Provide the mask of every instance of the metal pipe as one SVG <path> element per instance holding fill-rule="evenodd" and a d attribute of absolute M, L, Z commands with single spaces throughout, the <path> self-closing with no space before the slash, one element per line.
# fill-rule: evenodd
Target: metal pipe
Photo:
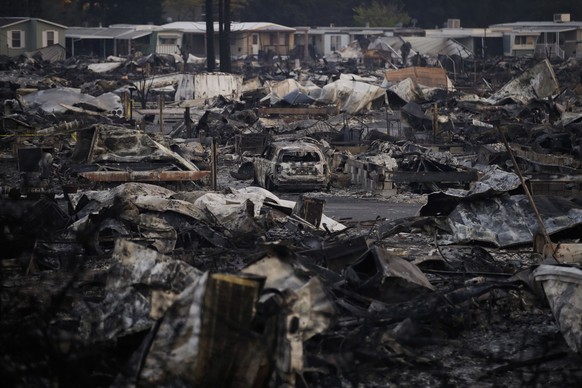
<path fill-rule="evenodd" d="M 165 101 L 164 94 L 162 92 L 159 97 L 159 119 L 160 129 L 160 133 L 164 133 L 163 132 L 164 123 L 163 112 Z"/>
<path fill-rule="evenodd" d="M 553 244 L 543 222 L 542 218 L 537 207 L 529 189 L 526 184 L 525 180 L 523 176 L 520 168 L 505 136 L 498 125 L 496 127 L 507 150 L 511 158 L 516 172 L 520 180 L 525 193 L 535 213 L 540 230 L 544 238 L 546 245 L 553 247 Z"/>
<path fill-rule="evenodd" d="M 218 152 L 217 143 L 214 137 L 212 137 L 211 140 L 211 169 L 212 187 L 213 191 L 217 191 L 217 172 Z"/>

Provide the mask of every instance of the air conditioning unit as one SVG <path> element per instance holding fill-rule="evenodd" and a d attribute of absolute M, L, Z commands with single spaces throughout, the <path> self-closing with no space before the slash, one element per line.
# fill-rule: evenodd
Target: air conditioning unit
<path fill-rule="evenodd" d="M 553 17 L 553 21 L 557 23 L 562 23 L 569 22 L 571 21 L 570 14 L 568 13 L 563 13 L 559 14 L 554 14 Z"/>
<path fill-rule="evenodd" d="M 459 19 L 448 19 L 446 24 L 447 28 L 461 28 L 461 20 Z"/>

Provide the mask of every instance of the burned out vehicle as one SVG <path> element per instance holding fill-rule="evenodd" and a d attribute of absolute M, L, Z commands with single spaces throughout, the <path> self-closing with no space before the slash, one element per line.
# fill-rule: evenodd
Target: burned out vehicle
<path fill-rule="evenodd" d="M 302 191 L 307 190 L 320 190 L 328 188 L 330 181 L 330 170 L 326 159 L 317 142 L 310 140 L 302 140 L 293 142 L 274 142 L 267 145 L 261 156 L 254 159 L 254 178 L 256 183 L 267 190 L 273 190 L 277 189 Z"/>

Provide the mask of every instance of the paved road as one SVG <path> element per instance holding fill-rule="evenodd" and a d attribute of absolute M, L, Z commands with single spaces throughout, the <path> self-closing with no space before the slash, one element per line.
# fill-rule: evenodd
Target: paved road
<path fill-rule="evenodd" d="M 374 220 L 378 217 L 390 220 L 416 215 L 422 205 L 418 204 L 392 203 L 371 198 L 360 198 L 340 196 L 325 196 L 320 198 L 325 199 L 324 213 L 328 216 L 340 221 L 343 219 L 350 221 L 363 221 Z M 295 194 L 286 194 L 276 193 L 282 198 L 296 201 L 299 196 Z"/>
<path fill-rule="evenodd" d="M 326 197 L 326 203 L 324 209 L 324 213 L 328 216 L 332 217 L 337 220 L 344 219 L 348 219 L 354 221 L 362 221 L 373 220 L 378 217 L 390 220 L 416 215 L 421 206 L 418 204 L 404 204 L 392 203 L 375 199 L 367 198 L 331 197 Z"/>
<path fill-rule="evenodd" d="M 422 205 L 418 204 L 398 203 L 393 203 L 372 198 L 359 198 L 355 196 L 335 195 L 324 195 L 318 196 L 317 193 L 303 193 L 325 199 L 324 214 L 337 220 L 344 219 L 355 222 L 375 220 L 378 216 L 383 219 L 391 220 L 416 215 Z M 234 180 L 230 175 L 230 170 L 235 171 L 238 167 L 233 164 L 220 169 L 218 182 L 220 187 L 227 187 L 240 188 L 249 186 L 252 182 Z M 274 194 L 280 198 L 295 201 L 300 197 L 300 193 L 283 192 L 275 191 Z"/>

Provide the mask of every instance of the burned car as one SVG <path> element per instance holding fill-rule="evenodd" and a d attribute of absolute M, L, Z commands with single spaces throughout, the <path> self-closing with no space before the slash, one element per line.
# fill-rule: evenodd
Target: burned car
<path fill-rule="evenodd" d="M 304 190 L 319 190 L 328 188 L 330 181 L 330 170 L 326 159 L 317 142 L 304 139 L 300 141 L 290 142 L 274 142 L 267 145 L 261 156 L 254 159 L 254 178 L 256 183 L 267 190 L 283 189 Z"/>

